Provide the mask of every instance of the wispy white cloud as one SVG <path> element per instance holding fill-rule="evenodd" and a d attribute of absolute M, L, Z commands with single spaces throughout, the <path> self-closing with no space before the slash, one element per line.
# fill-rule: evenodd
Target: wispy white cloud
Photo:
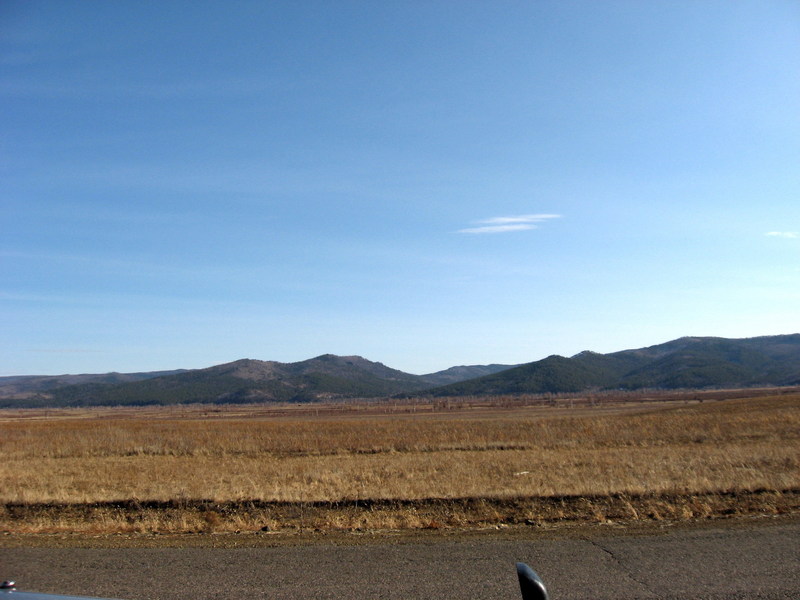
<path fill-rule="evenodd" d="M 478 226 L 458 230 L 458 233 L 471 234 L 491 234 L 536 229 L 539 223 L 552 219 L 558 218 L 562 215 L 552 214 L 528 214 L 526 215 L 494 217 L 487 219 L 476 221 Z"/>
<path fill-rule="evenodd" d="M 792 231 L 774 231 L 765 233 L 768 236 L 795 239 L 800 238 L 800 232 Z"/>
<path fill-rule="evenodd" d="M 471 228 L 467 228 L 459 230 L 459 233 L 475 234 L 492 233 L 499 233 L 535 229 L 536 227 L 530 224 L 508 224 L 510 225 L 505 225 L 483 226 Z"/>

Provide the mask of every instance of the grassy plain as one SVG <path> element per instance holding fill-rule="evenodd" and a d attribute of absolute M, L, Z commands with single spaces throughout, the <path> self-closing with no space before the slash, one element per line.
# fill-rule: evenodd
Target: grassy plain
<path fill-rule="evenodd" d="M 546 522 L 564 519 L 618 519 L 689 518 L 739 513 L 796 511 L 800 497 L 800 392 L 699 402 L 693 397 L 630 402 L 612 398 L 596 402 L 564 400 L 548 407 L 500 399 L 472 405 L 431 404 L 269 407 L 253 406 L 27 411 L 0 411 L 0 528 L 9 531 L 276 531 L 295 528 L 425 528 Z"/>

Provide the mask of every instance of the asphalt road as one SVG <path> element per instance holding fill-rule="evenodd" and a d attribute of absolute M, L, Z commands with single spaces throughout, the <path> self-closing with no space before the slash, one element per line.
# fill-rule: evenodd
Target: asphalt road
<path fill-rule="evenodd" d="M 519 599 L 514 564 L 517 560 L 527 562 L 542 576 L 553 600 L 582 599 L 800 599 L 800 518 L 656 529 L 633 532 L 599 528 L 558 533 L 532 529 L 489 536 L 413 537 L 384 541 L 377 538 L 354 544 L 308 543 L 267 547 L 250 543 L 243 547 L 208 548 L 198 547 L 69 548 L 27 547 L 0 541 L 0 578 L 14 578 L 25 591 L 54 592 L 146 600 L 186 600 L 256 598 L 289 599 Z"/>

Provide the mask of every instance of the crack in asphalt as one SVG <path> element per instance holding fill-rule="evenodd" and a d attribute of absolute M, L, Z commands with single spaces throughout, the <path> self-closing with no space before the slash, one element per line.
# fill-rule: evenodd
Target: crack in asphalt
<path fill-rule="evenodd" d="M 622 560 L 610 549 L 606 547 L 596 540 L 593 539 L 583 538 L 589 543 L 600 550 L 612 559 L 617 566 L 623 571 L 628 578 L 640 585 L 643 589 L 652 594 L 659 600 L 664 600 L 664 597 L 654 590 L 644 581 L 636 577 L 630 569 L 626 567 Z"/>

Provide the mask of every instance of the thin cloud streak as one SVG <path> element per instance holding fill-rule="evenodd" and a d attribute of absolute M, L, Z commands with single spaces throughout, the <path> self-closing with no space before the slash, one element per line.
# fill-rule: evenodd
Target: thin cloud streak
<path fill-rule="evenodd" d="M 499 233 L 535 229 L 536 226 L 528 224 L 511 224 L 507 225 L 484 226 L 473 228 L 467 228 L 459 230 L 459 233 L 475 234 L 490 233 Z"/>
<path fill-rule="evenodd" d="M 794 239 L 800 238 L 800 233 L 792 231 L 783 231 L 785 232 L 778 231 L 766 232 L 766 236 Z"/>
<path fill-rule="evenodd" d="M 525 215 L 506 217 L 496 217 L 484 220 L 478 221 L 479 223 L 492 224 L 521 223 L 534 223 L 541 222 L 546 220 L 560 217 L 560 215 L 554 214 L 528 214 L 530 215 Z"/>
<path fill-rule="evenodd" d="M 552 214 L 526 214 L 528 215 L 494 217 L 477 221 L 480 226 L 467 228 L 458 230 L 458 233 L 471 234 L 492 234 L 535 229 L 538 228 L 536 224 L 551 219 L 558 218 L 562 215 Z"/>

